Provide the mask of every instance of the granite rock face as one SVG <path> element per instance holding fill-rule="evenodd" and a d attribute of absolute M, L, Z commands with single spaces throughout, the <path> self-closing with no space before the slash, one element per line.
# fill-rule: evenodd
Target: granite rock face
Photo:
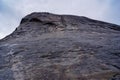
<path fill-rule="evenodd" d="M 80 16 L 66 15 L 59 15 L 48 13 L 43 13 L 45 12 L 41 13 L 33 13 L 28 15 L 22 19 L 20 24 L 13 33 L 9 35 L 0 41 L 0 80 L 120 80 L 120 26 L 100 21 L 93 20 L 85 17 Z"/>

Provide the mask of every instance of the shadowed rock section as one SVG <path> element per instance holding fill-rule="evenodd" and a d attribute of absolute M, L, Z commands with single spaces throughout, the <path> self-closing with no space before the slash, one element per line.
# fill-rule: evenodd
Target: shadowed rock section
<path fill-rule="evenodd" d="M 69 15 L 59 15 L 50 13 L 46 13 L 44 12 L 42 13 L 33 13 L 26 16 L 21 20 L 20 24 L 13 33 L 4 38 L 5 39 L 0 40 L 0 80 L 120 80 L 120 26 L 100 21 L 90 19 L 86 17 Z"/>

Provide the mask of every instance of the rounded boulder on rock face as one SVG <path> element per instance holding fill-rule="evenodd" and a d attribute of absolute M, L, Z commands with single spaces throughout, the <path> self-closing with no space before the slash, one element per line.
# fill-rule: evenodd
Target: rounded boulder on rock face
<path fill-rule="evenodd" d="M 86 17 L 81 16 L 67 15 L 59 15 L 50 13 L 40 12 L 42 13 L 36 12 L 26 16 L 22 19 L 20 24 L 13 33 L 4 38 L 0 40 L 0 80 L 119 80 L 120 76 L 116 74 L 120 74 L 120 26 L 118 25 L 108 23 L 100 21 L 90 19 Z"/>

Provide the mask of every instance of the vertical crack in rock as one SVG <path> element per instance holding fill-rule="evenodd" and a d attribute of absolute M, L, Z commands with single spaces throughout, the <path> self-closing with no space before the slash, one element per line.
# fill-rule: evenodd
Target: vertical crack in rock
<path fill-rule="evenodd" d="M 23 65 L 21 61 L 18 60 L 20 59 L 16 59 L 17 62 L 13 64 L 11 70 L 13 71 L 13 75 L 15 79 L 16 80 L 25 80 L 24 75 L 25 77 L 24 72 L 24 70 Z M 14 59 L 14 58 L 13 57 L 13 59 Z"/>
<path fill-rule="evenodd" d="M 25 80 L 25 76 L 24 78 L 25 75 L 24 70 L 24 65 L 23 65 L 21 60 L 22 56 L 23 55 L 18 55 L 14 54 L 16 52 L 12 51 L 12 54 L 10 54 L 8 54 L 12 56 L 11 61 L 12 64 L 11 69 L 13 72 L 13 76 L 15 79 L 16 80 Z M 11 51 L 9 52 L 11 53 Z"/>

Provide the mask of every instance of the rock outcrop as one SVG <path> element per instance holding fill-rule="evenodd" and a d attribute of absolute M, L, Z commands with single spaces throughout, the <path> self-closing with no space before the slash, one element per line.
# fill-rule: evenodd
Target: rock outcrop
<path fill-rule="evenodd" d="M 0 80 L 120 80 L 120 26 L 100 21 L 94 20 L 84 17 L 69 15 L 59 15 L 48 13 L 43 13 L 33 13 L 28 15 L 22 19 L 20 24 L 13 33 L 9 35 L 0 41 Z"/>

